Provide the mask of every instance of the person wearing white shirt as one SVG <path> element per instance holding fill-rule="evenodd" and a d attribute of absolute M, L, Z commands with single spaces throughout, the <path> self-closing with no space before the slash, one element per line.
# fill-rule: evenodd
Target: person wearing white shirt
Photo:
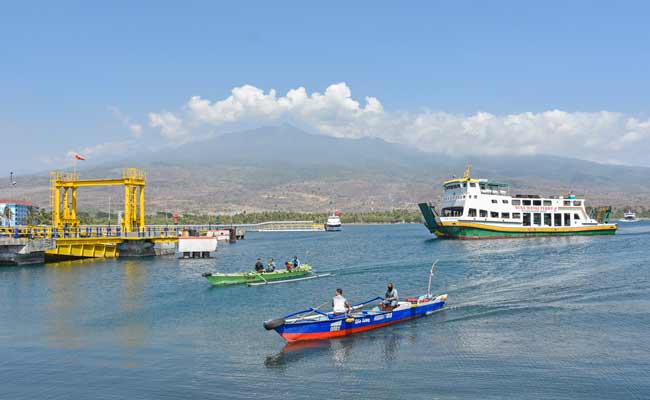
<path fill-rule="evenodd" d="M 335 295 L 332 300 L 332 306 L 334 315 L 339 315 L 344 314 L 350 310 L 350 305 L 342 294 L 342 289 L 338 288 L 337 287 Z"/>

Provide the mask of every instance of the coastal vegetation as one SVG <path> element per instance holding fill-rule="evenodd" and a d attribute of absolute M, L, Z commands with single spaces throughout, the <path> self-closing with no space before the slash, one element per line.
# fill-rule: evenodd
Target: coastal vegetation
<path fill-rule="evenodd" d="M 328 213 L 307 213 L 283 211 L 269 211 L 265 212 L 243 212 L 230 215 L 201 213 L 178 213 L 178 223 L 182 225 L 197 224 L 252 224 L 271 221 L 312 221 L 316 223 L 325 223 Z M 421 223 L 421 213 L 417 210 L 396 209 L 388 211 L 377 211 L 350 213 L 342 214 L 341 219 L 344 224 L 359 223 Z M 115 225 L 117 221 L 116 213 L 109 214 L 101 211 L 93 213 L 81 210 L 78 215 L 82 225 L 103 225 L 110 224 Z M 174 224 L 174 213 L 157 212 L 151 215 L 146 215 L 146 224 L 157 225 Z M 39 210 L 31 217 L 32 224 L 51 224 L 51 212 L 44 210 Z"/>
<path fill-rule="evenodd" d="M 178 213 L 178 224 L 252 224 L 271 221 L 312 221 L 316 223 L 325 223 L 328 214 L 323 212 L 262 211 L 264 212 L 243 212 L 231 214 L 187 213 Z M 418 223 L 422 222 L 420 211 L 416 209 L 395 209 L 393 210 L 343 213 L 340 218 L 344 224 L 366 223 L 370 224 L 377 223 Z M 100 211 L 96 212 L 80 211 L 78 215 L 82 225 L 104 225 L 109 224 L 116 225 L 118 216 L 114 213 L 110 215 L 106 212 Z M 623 217 L 624 212 L 629 209 L 635 212 L 638 218 L 650 218 L 650 207 L 637 206 L 614 209 L 610 218 L 612 222 Z M 172 225 L 174 221 L 174 213 L 157 212 L 146 216 L 146 224 L 161 225 Z M 51 212 L 43 209 L 37 209 L 30 213 L 28 218 L 30 223 L 34 225 L 51 223 Z"/>

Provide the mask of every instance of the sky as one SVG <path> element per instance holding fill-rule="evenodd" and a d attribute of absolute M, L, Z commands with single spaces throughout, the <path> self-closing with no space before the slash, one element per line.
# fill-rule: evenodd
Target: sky
<path fill-rule="evenodd" d="M 427 151 L 463 155 L 551 154 L 609 163 L 650 166 L 650 74 L 650 2 L 563 1 L 525 2 L 516 1 L 326 2 L 173 2 L 155 1 L 89 3 L 87 2 L 12 2 L 4 4 L 0 17 L 0 134 L 7 147 L 0 162 L 3 170 L 20 173 L 68 167 L 75 151 L 92 160 L 120 159 L 128 150 L 177 145 L 249 127 L 289 123 L 313 133 L 342 137 L 375 137 Z"/>

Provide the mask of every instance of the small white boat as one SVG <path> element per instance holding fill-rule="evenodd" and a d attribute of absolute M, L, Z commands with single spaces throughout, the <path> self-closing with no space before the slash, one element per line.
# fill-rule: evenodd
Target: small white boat
<path fill-rule="evenodd" d="M 620 222 L 637 222 L 636 214 L 635 213 L 631 211 L 628 211 L 624 213 L 624 216 L 621 220 L 620 218 Z"/>
<path fill-rule="evenodd" d="M 325 225 L 325 230 L 328 231 L 341 231 L 341 224 L 340 215 L 341 215 L 339 211 L 335 211 L 332 215 L 329 216 Z"/>

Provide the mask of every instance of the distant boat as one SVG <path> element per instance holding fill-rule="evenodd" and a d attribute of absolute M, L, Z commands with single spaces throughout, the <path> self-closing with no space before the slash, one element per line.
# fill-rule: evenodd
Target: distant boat
<path fill-rule="evenodd" d="M 335 211 L 332 215 L 329 216 L 325 225 L 325 230 L 328 231 L 341 231 L 341 222 L 340 217 L 341 213 L 339 211 Z"/>
<path fill-rule="evenodd" d="M 623 222 L 637 222 L 638 220 L 635 213 L 631 211 L 628 211 L 624 213 L 624 217 L 619 221 Z"/>

